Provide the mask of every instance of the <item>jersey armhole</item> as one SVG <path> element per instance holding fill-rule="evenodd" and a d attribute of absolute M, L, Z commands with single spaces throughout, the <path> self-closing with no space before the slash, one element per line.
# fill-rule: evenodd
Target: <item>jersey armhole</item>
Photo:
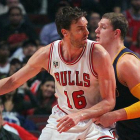
<path fill-rule="evenodd" d="M 90 55 L 89 57 L 89 61 L 90 69 L 93 75 L 97 78 L 98 78 L 98 76 L 93 66 L 93 62 L 92 57 L 95 46 L 95 44 L 100 44 L 98 43 L 92 43 L 91 45 L 90 52 L 89 56 Z"/>
<path fill-rule="evenodd" d="M 53 49 L 54 45 L 54 41 L 53 43 L 51 43 L 49 54 L 48 65 L 48 73 L 50 73 L 51 66 L 52 56 Z"/>

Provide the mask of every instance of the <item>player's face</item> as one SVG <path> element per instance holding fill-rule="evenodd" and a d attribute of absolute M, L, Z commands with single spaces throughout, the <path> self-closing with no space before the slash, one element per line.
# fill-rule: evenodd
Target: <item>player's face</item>
<path fill-rule="evenodd" d="M 95 30 L 96 36 L 96 41 L 98 42 L 103 46 L 107 46 L 110 42 L 111 41 L 112 41 L 114 37 L 114 32 L 116 31 L 114 31 L 112 26 L 110 20 L 103 18 L 102 18 L 98 24 L 98 28 Z"/>
<path fill-rule="evenodd" d="M 76 47 L 81 47 L 85 46 L 85 45 L 87 42 L 87 40 L 89 32 L 87 28 L 87 25 L 88 23 L 85 17 L 81 17 L 76 23 L 74 22 L 72 23 L 69 32 L 68 30 L 69 34 L 69 38 L 72 45 Z"/>
<path fill-rule="evenodd" d="M 46 82 L 41 86 L 42 92 L 44 98 L 49 97 L 51 97 L 55 92 L 55 85 L 53 81 L 48 81 Z"/>

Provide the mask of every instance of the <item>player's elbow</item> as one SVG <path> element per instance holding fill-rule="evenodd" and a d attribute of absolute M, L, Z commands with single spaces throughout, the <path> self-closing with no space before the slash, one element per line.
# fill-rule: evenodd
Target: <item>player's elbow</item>
<path fill-rule="evenodd" d="M 115 99 L 113 98 L 109 99 L 105 99 L 104 102 L 105 100 L 104 104 L 105 102 L 104 107 L 104 111 L 107 112 L 108 112 L 114 109 L 115 105 Z"/>

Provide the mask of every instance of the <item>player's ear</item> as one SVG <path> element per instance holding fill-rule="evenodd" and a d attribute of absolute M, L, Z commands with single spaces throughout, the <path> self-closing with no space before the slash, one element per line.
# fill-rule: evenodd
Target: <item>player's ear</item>
<path fill-rule="evenodd" d="M 64 37 L 66 37 L 68 33 L 66 29 L 61 29 L 61 33 L 62 33 Z"/>
<path fill-rule="evenodd" d="M 116 29 L 114 32 L 114 34 L 115 38 L 121 36 L 121 30 L 120 29 Z"/>

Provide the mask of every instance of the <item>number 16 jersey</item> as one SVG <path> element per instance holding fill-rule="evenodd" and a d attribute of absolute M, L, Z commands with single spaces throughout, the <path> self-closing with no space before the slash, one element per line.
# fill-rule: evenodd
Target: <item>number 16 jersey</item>
<path fill-rule="evenodd" d="M 94 71 L 94 69 L 92 63 L 92 57 L 94 49 L 94 46 L 96 42 L 89 40 L 87 40 L 87 44 L 83 49 L 83 50 L 76 60 L 71 62 L 68 62 L 63 58 L 62 53 L 62 49 L 61 45 L 62 41 L 58 40 L 51 44 L 50 53 L 49 58 L 48 71 L 55 79 L 55 91 L 58 97 L 58 105 L 61 110 L 68 114 L 73 113 L 74 113 L 83 109 L 89 108 L 98 103 L 101 99 L 100 93 L 99 90 L 99 85 L 97 75 Z"/>

